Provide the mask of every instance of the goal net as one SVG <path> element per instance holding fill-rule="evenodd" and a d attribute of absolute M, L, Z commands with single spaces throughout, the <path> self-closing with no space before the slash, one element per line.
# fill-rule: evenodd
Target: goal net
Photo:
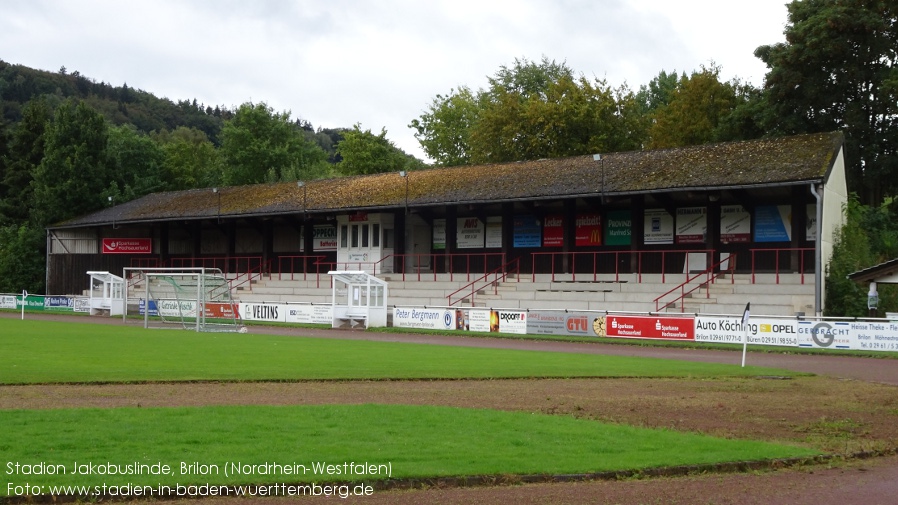
<path fill-rule="evenodd" d="M 141 268 L 125 268 L 127 306 L 124 317 L 136 313 L 143 317 L 144 328 L 177 327 L 205 332 L 227 332 L 246 331 L 240 323 L 237 303 L 233 298 L 228 280 L 218 269 L 202 268 L 189 269 Z"/>

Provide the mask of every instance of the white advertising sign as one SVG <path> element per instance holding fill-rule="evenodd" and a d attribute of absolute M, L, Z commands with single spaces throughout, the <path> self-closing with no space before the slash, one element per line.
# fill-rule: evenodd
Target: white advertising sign
<path fill-rule="evenodd" d="M 439 330 L 455 329 L 455 311 L 446 309 L 434 309 L 406 308 L 394 307 L 393 318 L 393 326 L 396 327 L 430 329 Z"/>
<path fill-rule="evenodd" d="M 891 322 L 855 322 L 849 323 L 853 335 L 852 344 L 854 349 L 862 350 L 883 351 L 898 351 L 898 322 Z"/>
<path fill-rule="evenodd" d="M 852 349 L 851 327 L 848 322 L 803 321 L 802 321 L 798 321 L 798 347 L 804 347 L 819 348 Z"/>
<path fill-rule="evenodd" d="M 154 302 L 159 315 L 166 317 L 176 317 L 195 318 L 197 305 L 195 301 L 190 301 L 171 299 L 161 299 Z"/>
<path fill-rule="evenodd" d="M 252 321 L 286 322 L 286 315 L 289 307 L 285 304 L 261 303 L 240 303 L 239 308 L 240 314 L 242 319 Z"/>
<path fill-rule="evenodd" d="M 456 244 L 459 249 L 472 248 L 483 248 L 484 244 L 485 230 L 484 223 L 475 217 L 470 217 L 466 218 L 457 218 Z"/>
<path fill-rule="evenodd" d="M 741 205 L 731 205 L 729 206 L 721 206 L 720 229 L 720 237 L 722 242 L 727 243 L 738 243 L 750 242 L 751 238 L 751 214 Z"/>
<path fill-rule="evenodd" d="M 688 208 L 677 208 L 676 231 L 676 243 L 680 244 L 693 243 L 704 243 L 707 226 L 707 212 L 705 207 L 692 207 Z"/>
<path fill-rule="evenodd" d="M 527 334 L 527 313 L 518 311 L 491 311 L 497 314 L 498 328 L 494 328 L 496 320 L 491 313 L 491 331 L 496 331 L 504 333 Z"/>
<path fill-rule="evenodd" d="M 446 250 L 446 219 L 433 219 L 433 233 L 432 235 L 433 249 L 438 250 Z"/>
<path fill-rule="evenodd" d="M 492 216 L 487 218 L 485 233 L 486 248 L 502 248 L 502 216 Z"/>
<path fill-rule="evenodd" d="M 467 329 L 471 331 L 480 332 L 490 332 L 490 325 L 491 311 L 487 310 L 466 310 L 467 322 Z"/>
<path fill-rule="evenodd" d="M 75 297 L 74 299 L 73 312 L 83 312 L 85 313 L 90 311 L 89 298 L 85 297 Z"/>
<path fill-rule="evenodd" d="M 816 204 L 808 204 L 806 207 L 806 240 L 811 242 L 816 241 L 817 235 L 817 223 Z"/>
<path fill-rule="evenodd" d="M 9 296 L 3 295 L 5 296 L 0 296 L 0 309 L 16 309 L 17 305 L 16 296 Z"/>
<path fill-rule="evenodd" d="M 333 305 L 310 305 L 287 305 L 285 318 L 286 322 L 291 323 L 320 324 L 332 324 L 333 320 Z"/>
<path fill-rule="evenodd" d="M 798 346 L 798 337 L 797 321 L 767 318 L 751 318 L 747 324 L 749 344 L 794 347 Z M 700 316 L 696 318 L 695 329 L 695 340 L 699 342 L 720 343 L 742 343 L 744 338 L 745 330 L 740 317 L 710 317 Z"/>
<path fill-rule="evenodd" d="M 674 219 L 665 209 L 647 209 L 644 214 L 644 244 L 672 244 L 674 237 Z"/>

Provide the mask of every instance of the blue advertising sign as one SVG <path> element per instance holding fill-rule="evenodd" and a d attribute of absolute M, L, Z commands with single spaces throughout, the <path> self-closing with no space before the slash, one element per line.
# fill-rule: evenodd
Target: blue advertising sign
<path fill-rule="evenodd" d="M 791 206 L 760 205 L 755 208 L 755 242 L 787 242 L 791 241 Z"/>
<path fill-rule="evenodd" d="M 513 223 L 513 230 L 514 234 L 513 243 L 513 247 L 518 248 L 532 247 L 537 248 L 541 246 L 542 241 L 540 221 L 534 216 L 515 216 Z"/>

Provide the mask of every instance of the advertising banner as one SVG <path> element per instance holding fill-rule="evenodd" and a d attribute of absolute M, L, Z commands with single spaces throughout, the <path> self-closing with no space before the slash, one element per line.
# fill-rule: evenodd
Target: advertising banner
<path fill-rule="evenodd" d="M 852 348 L 860 350 L 883 351 L 898 351 L 898 322 L 851 322 L 849 325 L 853 334 L 852 343 Z"/>
<path fill-rule="evenodd" d="M 18 305 L 16 296 L 4 295 L 0 297 L 0 309 L 16 309 Z"/>
<path fill-rule="evenodd" d="M 695 321 L 695 341 L 714 343 L 742 343 L 747 325 L 749 344 L 794 347 L 798 346 L 798 330 L 797 321 L 793 320 L 758 318 L 752 318 L 744 327 L 740 317 L 711 317 L 699 316 Z"/>
<path fill-rule="evenodd" d="M 195 318 L 197 313 L 196 309 L 197 305 L 195 301 L 185 300 L 181 301 L 174 299 L 162 299 L 158 300 L 149 300 L 149 315 L 176 318 L 184 317 L 185 318 Z M 144 299 L 140 299 L 138 305 L 138 314 L 144 315 L 146 304 Z"/>
<path fill-rule="evenodd" d="M 729 205 L 727 206 L 721 206 L 720 235 L 722 243 L 745 243 L 750 242 L 751 236 L 751 214 L 740 205 Z"/>
<path fill-rule="evenodd" d="M 433 221 L 432 246 L 434 250 L 446 250 L 446 219 L 434 219 Z"/>
<path fill-rule="evenodd" d="M 85 313 L 90 312 L 90 305 L 89 298 L 85 297 L 75 297 L 73 304 L 73 311 L 77 313 Z"/>
<path fill-rule="evenodd" d="M 594 328 L 596 319 L 603 319 L 604 315 L 586 312 L 540 311 L 531 310 L 527 314 L 527 334 L 579 336 L 597 336 Z"/>
<path fill-rule="evenodd" d="M 456 311 L 443 308 L 439 309 L 405 308 L 394 307 L 393 314 L 393 326 L 396 327 L 441 330 L 456 329 Z"/>
<path fill-rule="evenodd" d="M 457 218 L 456 240 L 456 244 L 459 249 L 474 248 L 484 248 L 485 227 L 482 221 L 475 217 L 470 217 L 466 218 Z"/>
<path fill-rule="evenodd" d="M 677 208 L 676 231 L 676 244 L 687 244 L 704 243 L 707 226 L 707 213 L 705 207 L 692 207 L 688 208 Z"/>
<path fill-rule="evenodd" d="M 102 254 L 152 254 L 152 242 L 150 238 L 102 238 Z"/>
<path fill-rule="evenodd" d="M 791 227 L 791 207 L 787 205 L 774 206 L 772 205 L 763 205 L 755 207 L 755 242 L 786 242 L 791 241 L 792 230 Z"/>
<path fill-rule="evenodd" d="M 575 245 L 579 247 L 584 246 L 595 246 L 602 245 L 602 231 L 601 216 L 598 214 L 581 214 L 577 216 L 575 223 Z"/>
<path fill-rule="evenodd" d="M 72 297 L 62 296 L 44 296 L 44 310 L 49 311 L 72 312 L 74 307 L 74 300 Z"/>
<path fill-rule="evenodd" d="M 817 223 L 816 204 L 808 204 L 806 207 L 806 240 L 811 242 L 816 241 L 817 235 Z"/>
<path fill-rule="evenodd" d="M 496 332 L 524 334 L 528 331 L 527 327 L 528 313 L 519 311 L 506 311 L 482 309 L 471 309 L 463 308 L 452 311 L 452 327 L 456 329 L 478 332 Z"/>
<path fill-rule="evenodd" d="M 286 322 L 286 315 L 289 307 L 285 304 L 263 303 L 251 303 L 239 303 L 239 312 L 243 320 L 253 321 Z"/>
<path fill-rule="evenodd" d="M 564 231 L 564 219 L 562 215 L 546 216 L 543 229 L 543 247 L 563 247 Z"/>
<path fill-rule="evenodd" d="M 644 244 L 673 244 L 674 236 L 674 219 L 665 209 L 646 209 L 644 216 Z"/>
<path fill-rule="evenodd" d="M 676 317 L 618 316 L 610 315 L 606 317 L 606 336 L 611 337 L 643 338 L 656 339 L 685 340 L 695 340 L 694 318 Z"/>
<path fill-rule="evenodd" d="M 852 349 L 851 327 L 848 322 L 830 322 L 808 321 L 798 321 L 798 347 Z"/>
<path fill-rule="evenodd" d="M 296 305 L 288 304 L 286 307 L 286 322 L 291 323 L 320 324 L 325 324 L 329 325 L 333 323 L 333 305 L 315 305 L 307 304 Z"/>
<path fill-rule="evenodd" d="M 502 248 L 502 216 L 491 216 L 487 218 L 485 233 L 485 248 Z"/>
<path fill-rule="evenodd" d="M 325 225 L 321 226 L 313 226 L 313 249 L 315 252 L 328 251 L 337 251 L 337 230 L 336 226 Z"/>
<path fill-rule="evenodd" d="M 619 246 L 630 245 L 631 241 L 631 210 L 617 210 L 609 211 L 606 215 L 607 225 L 605 229 L 605 245 L 614 246 Z"/>
<path fill-rule="evenodd" d="M 464 328 L 470 331 L 481 332 L 491 332 L 491 310 L 463 309 L 465 316 Z M 497 317 L 497 325 L 498 323 L 498 315 Z"/>
<path fill-rule="evenodd" d="M 522 334 L 527 334 L 527 313 L 518 311 L 496 311 L 490 311 L 490 332 L 496 332 Z"/>
<path fill-rule="evenodd" d="M 542 240 L 540 223 L 536 216 L 528 215 L 522 216 L 515 216 L 513 222 L 513 247 L 518 248 L 539 248 Z"/>
<path fill-rule="evenodd" d="M 239 319 L 239 313 L 235 313 L 238 309 L 237 303 L 206 303 L 204 306 L 204 316 L 207 318 L 228 319 L 230 320 Z"/>

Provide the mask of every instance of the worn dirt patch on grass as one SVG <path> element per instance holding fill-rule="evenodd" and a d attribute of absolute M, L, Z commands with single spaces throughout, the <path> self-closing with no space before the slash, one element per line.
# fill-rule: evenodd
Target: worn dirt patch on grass
<path fill-rule="evenodd" d="M 800 377 L 788 380 L 739 378 L 707 380 L 679 379 L 573 379 L 413 381 L 318 381 L 283 383 L 208 383 L 0 386 L 0 408 L 42 409 L 46 408 L 155 406 L 343 404 L 375 403 L 431 405 L 501 409 L 563 415 L 649 427 L 661 427 L 726 437 L 798 442 L 830 452 L 847 453 L 898 448 L 898 393 L 896 387 L 821 377 Z"/>

